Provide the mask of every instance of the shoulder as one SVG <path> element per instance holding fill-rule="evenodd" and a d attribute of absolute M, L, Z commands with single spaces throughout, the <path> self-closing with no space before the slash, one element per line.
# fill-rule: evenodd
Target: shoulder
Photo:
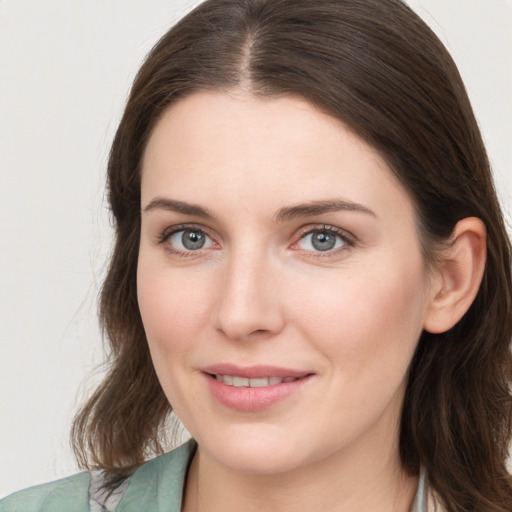
<path fill-rule="evenodd" d="M 89 512 L 89 503 L 88 492 L 90 480 L 90 473 L 81 473 L 76 475 L 49 483 L 29 488 L 15 493 L 7 497 L 0 501 L 0 512 Z"/>
<path fill-rule="evenodd" d="M 115 512 L 134 512 L 160 510 L 181 510 L 182 495 L 188 469 L 197 447 L 196 441 L 191 440 L 168 453 L 154 459 L 141 466 L 132 474 L 126 491 Z"/>
<path fill-rule="evenodd" d="M 163 504 L 167 510 L 180 510 L 183 488 L 188 467 L 197 447 L 195 441 L 191 440 L 174 450 L 150 461 L 138 468 L 118 491 L 113 509 L 117 512 L 140 512 L 140 510 L 160 510 Z M 93 509 L 104 510 L 110 509 L 110 503 L 102 498 L 102 494 L 96 492 L 103 484 L 95 473 L 91 482 L 91 473 L 81 473 L 64 479 L 20 491 L 0 500 L 0 512 L 89 512 Z M 90 496 L 90 490 L 94 491 L 94 496 Z"/>

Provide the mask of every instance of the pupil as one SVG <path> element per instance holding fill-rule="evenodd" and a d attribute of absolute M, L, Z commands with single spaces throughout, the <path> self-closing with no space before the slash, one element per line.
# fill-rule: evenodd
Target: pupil
<path fill-rule="evenodd" d="M 183 246 L 187 249 L 192 250 L 196 250 L 200 249 L 204 246 L 205 242 L 205 237 L 203 233 L 191 231 L 185 231 L 182 236 L 182 240 Z"/>
<path fill-rule="evenodd" d="M 312 244 L 317 250 L 322 251 L 326 251 L 334 248 L 336 242 L 335 237 L 329 234 L 330 233 L 321 232 L 319 233 L 315 233 L 312 238 Z"/>

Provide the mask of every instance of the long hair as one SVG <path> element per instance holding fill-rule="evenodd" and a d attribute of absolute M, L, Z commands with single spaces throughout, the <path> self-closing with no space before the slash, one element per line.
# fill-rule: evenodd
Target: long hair
<path fill-rule="evenodd" d="M 487 227 L 487 263 L 480 290 L 470 309 L 454 328 L 442 334 L 423 333 L 411 364 L 400 424 L 400 456 L 405 469 L 415 475 L 422 464 L 428 472 L 430 483 L 449 511 L 510 512 L 512 508 L 512 483 L 505 465 L 511 433 L 512 327 L 510 246 L 494 187 L 484 145 L 461 78 L 449 54 L 433 32 L 400 0 L 207 0 L 167 32 L 148 55 L 135 80 L 111 150 L 108 168 L 108 193 L 116 230 L 115 246 L 101 296 L 100 318 L 111 350 L 108 375 L 76 417 L 73 429 L 75 452 L 84 467 L 104 469 L 109 476 L 126 476 L 151 456 L 162 451 L 166 420 L 171 410 L 153 368 L 137 303 L 136 274 L 140 228 L 140 160 L 155 124 L 172 104 L 196 91 L 244 88 L 259 97 L 297 95 L 345 124 L 379 151 L 414 200 L 425 261 L 434 264 L 436 244 L 448 239 L 456 223 L 467 216 L 480 217 Z"/>

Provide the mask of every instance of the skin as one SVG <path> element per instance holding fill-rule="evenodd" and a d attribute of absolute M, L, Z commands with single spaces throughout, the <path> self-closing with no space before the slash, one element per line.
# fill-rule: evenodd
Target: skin
<path fill-rule="evenodd" d="M 398 454 L 398 426 L 409 363 L 426 322 L 430 321 L 439 283 L 428 275 L 420 248 L 413 202 L 379 154 L 340 122 L 319 111 L 301 99 L 292 97 L 259 99 L 241 91 L 195 93 L 171 107 L 156 126 L 145 151 L 142 176 L 142 219 L 138 275 L 139 305 L 156 371 L 169 402 L 199 445 L 188 476 L 183 510 L 408 511 L 418 482 L 402 471 Z M 210 393 L 201 368 L 226 361 L 243 367 L 258 364 L 291 368 L 312 374 L 305 384 L 288 398 L 259 412 L 236 411 L 219 403 Z M 333 200 L 354 203 L 358 208 L 313 213 L 302 211 L 276 220 L 277 213 L 294 205 Z M 169 237 L 171 231 L 189 228 L 207 234 L 204 248 L 189 251 L 180 244 L 182 232 Z M 318 251 L 313 244 L 310 232 L 323 233 L 327 227 L 341 232 L 333 250 Z M 169 209 L 161 199 L 198 205 L 212 216 Z"/>

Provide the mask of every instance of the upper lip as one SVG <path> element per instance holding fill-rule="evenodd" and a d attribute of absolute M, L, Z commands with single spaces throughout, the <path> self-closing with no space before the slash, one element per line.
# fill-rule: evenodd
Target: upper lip
<path fill-rule="evenodd" d="M 289 377 L 300 378 L 311 374 L 313 372 L 304 371 L 281 367 L 265 365 L 240 366 L 232 363 L 221 363 L 201 368 L 202 372 L 214 375 L 225 375 L 249 378 L 260 378 L 271 377 L 284 378 Z"/>

